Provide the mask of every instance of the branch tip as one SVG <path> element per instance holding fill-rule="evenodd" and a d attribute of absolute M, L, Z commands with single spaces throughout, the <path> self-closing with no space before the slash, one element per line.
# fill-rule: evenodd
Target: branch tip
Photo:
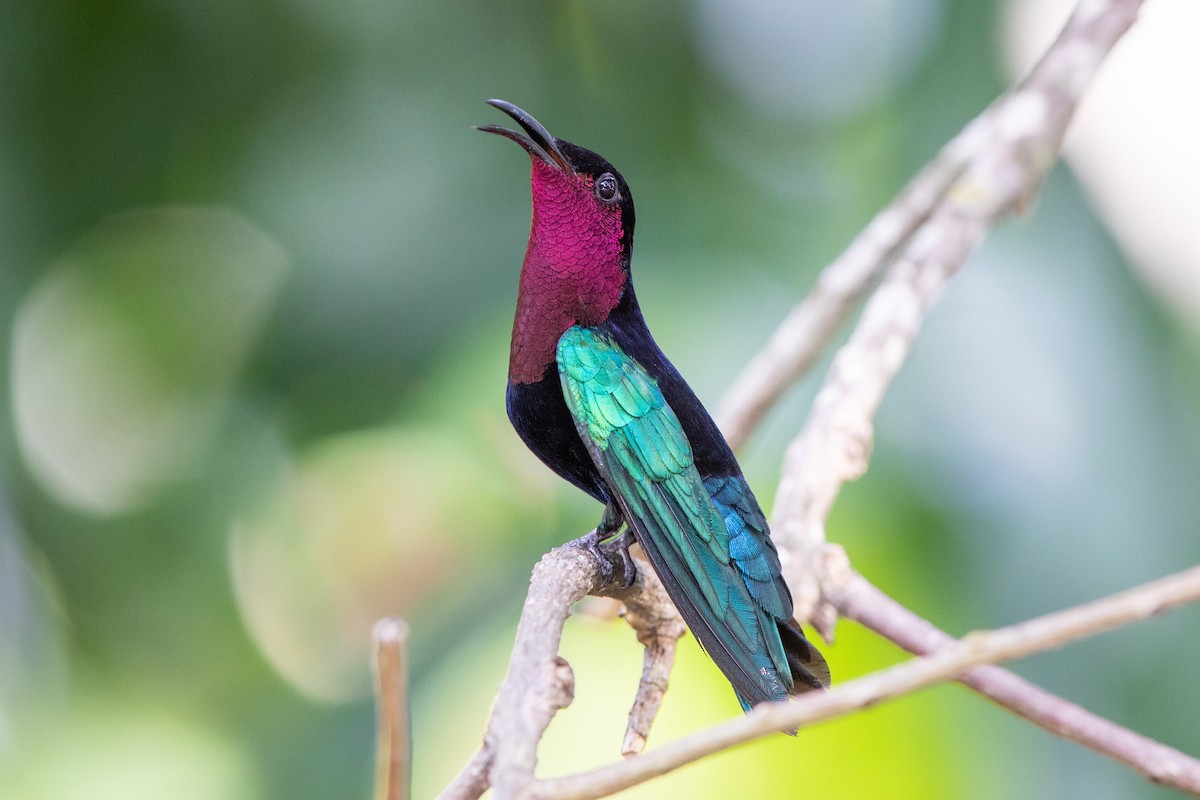
<path fill-rule="evenodd" d="M 409 627 L 404 620 L 389 617 L 379 620 L 372 629 L 372 637 L 375 647 L 374 659 L 375 691 L 377 711 L 376 758 L 376 800 L 408 800 L 411 792 L 411 728 L 408 700 L 406 647 Z"/>

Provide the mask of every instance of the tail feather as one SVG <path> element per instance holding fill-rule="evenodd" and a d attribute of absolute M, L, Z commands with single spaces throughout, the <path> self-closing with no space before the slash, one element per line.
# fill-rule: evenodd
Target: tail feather
<path fill-rule="evenodd" d="M 807 640 L 795 619 L 790 619 L 785 622 L 778 622 L 778 631 L 783 642 L 788 664 L 793 680 L 793 694 L 827 688 L 831 681 L 830 670 L 822 654 Z"/>

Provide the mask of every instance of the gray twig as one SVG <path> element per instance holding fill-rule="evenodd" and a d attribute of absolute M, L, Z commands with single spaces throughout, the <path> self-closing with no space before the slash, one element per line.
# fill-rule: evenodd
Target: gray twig
<path fill-rule="evenodd" d="M 892 203 L 878 213 L 835 260 L 822 270 L 810 292 L 783 320 L 763 347 L 742 370 L 721 399 L 714 416 L 732 448 L 739 449 L 780 397 L 813 366 L 841 326 L 911 237 L 924 225 L 947 191 L 985 141 L 995 103 L 965 126 L 901 191 Z"/>
<path fill-rule="evenodd" d="M 642 752 L 666 691 L 678 641 L 688 630 L 662 584 L 647 563 L 639 562 L 639 575 L 646 578 L 646 590 L 630 594 L 625 598 L 626 612 L 625 617 L 644 647 L 643 671 L 630 713 L 621 752 L 623 756 L 631 756 Z"/>
<path fill-rule="evenodd" d="M 988 665 L 977 667 L 957 677 L 958 681 L 1023 717 L 1033 720 L 1050 732 L 1113 758 L 1156 783 L 1200 795 L 1200 761 L 1175 749 L 1130 730 L 1049 692 L 1000 667 Z M 831 599 L 843 616 L 856 621 L 917 655 L 929 655 L 954 646 L 957 640 L 886 595 L 856 572 L 844 585 L 832 592 Z"/>

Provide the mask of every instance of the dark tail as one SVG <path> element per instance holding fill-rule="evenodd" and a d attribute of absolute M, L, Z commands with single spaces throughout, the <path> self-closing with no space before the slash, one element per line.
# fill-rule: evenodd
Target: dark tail
<path fill-rule="evenodd" d="M 829 668 L 823 656 L 805 637 L 799 625 L 793 618 L 785 622 L 778 622 L 778 629 L 785 651 L 793 682 L 792 694 L 799 694 L 808 691 L 827 688 L 831 681 Z"/>

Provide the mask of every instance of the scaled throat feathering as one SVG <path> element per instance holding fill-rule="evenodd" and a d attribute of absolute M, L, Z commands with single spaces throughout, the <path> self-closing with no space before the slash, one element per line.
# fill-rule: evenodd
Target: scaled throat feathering
<path fill-rule="evenodd" d="M 606 505 L 602 520 L 592 536 L 592 546 L 628 525 L 621 544 L 639 542 L 691 631 L 730 681 L 743 708 L 829 685 L 829 670 L 821 654 L 807 641 L 793 617 L 793 605 L 764 516 L 728 444 L 696 396 L 652 339 L 637 301 L 630 273 L 634 223 L 634 205 L 626 180 L 598 154 L 551 136 L 531 115 L 508 102 L 492 99 L 489 103 L 512 117 L 524 133 L 489 124 L 479 129 L 517 141 L 531 156 L 533 213 L 529 241 L 521 273 L 510 355 L 507 407 L 510 420 L 527 446 L 552 470 Z"/>

